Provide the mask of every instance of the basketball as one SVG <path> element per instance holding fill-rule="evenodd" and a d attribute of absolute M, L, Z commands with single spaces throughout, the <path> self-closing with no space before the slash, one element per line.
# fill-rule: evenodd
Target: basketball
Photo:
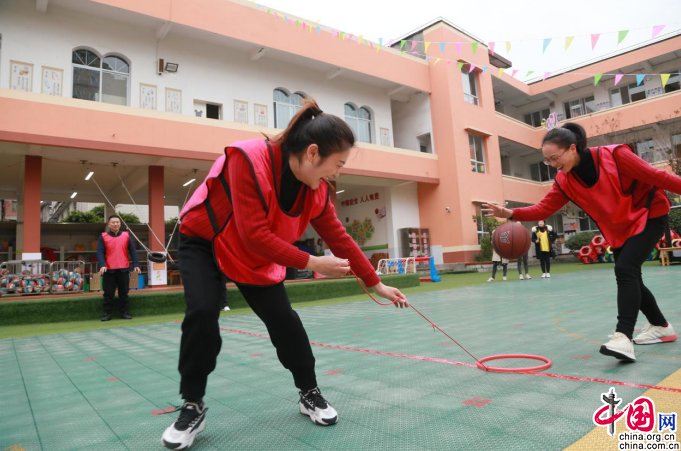
<path fill-rule="evenodd" d="M 531 241 L 529 232 L 521 223 L 513 221 L 502 224 L 494 230 L 492 242 L 494 249 L 501 257 L 508 259 L 515 259 L 524 255 L 529 249 Z"/>

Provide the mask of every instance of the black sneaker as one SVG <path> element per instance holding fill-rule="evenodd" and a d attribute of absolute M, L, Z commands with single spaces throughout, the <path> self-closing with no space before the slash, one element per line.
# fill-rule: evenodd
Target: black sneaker
<path fill-rule="evenodd" d="M 299 405 L 301 414 L 307 415 L 315 424 L 326 426 L 335 424 L 338 420 L 338 416 L 336 411 L 325 399 L 318 388 L 314 388 L 304 393 L 301 390 Z"/>
<path fill-rule="evenodd" d="M 131 320 L 132 318 L 131 314 L 129 312 L 125 312 L 121 314 L 121 317 L 122 319 Z"/>
<path fill-rule="evenodd" d="M 106 313 L 101 317 L 101 321 L 110 321 L 112 318 L 111 314 L 107 313 Z"/>
<path fill-rule="evenodd" d="M 197 434 L 201 432 L 205 429 L 205 416 L 207 409 L 202 402 L 198 403 L 192 402 L 185 402 L 181 408 L 180 413 L 176 421 L 165 430 L 162 437 L 162 443 L 166 448 L 179 450 L 188 448 L 192 445 Z"/>

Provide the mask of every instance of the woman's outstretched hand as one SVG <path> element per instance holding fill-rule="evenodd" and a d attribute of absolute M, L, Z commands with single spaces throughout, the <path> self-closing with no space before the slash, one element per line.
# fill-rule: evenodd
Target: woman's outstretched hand
<path fill-rule="evenodd" d="M 481 210 L 484 215 L 488 217 L 494 216 L 501 218 L 510 218 L 514 212 L 512 210 L 502 206 L 496 204 L 490 203 L 483 203 Z"/>
<path fill-rule="evenodd" d="M 398 308 L 405 308 L 409 307 L 409 303 L 405 295 L 401 291 L 396 288 L 384 285 L 382 282 L 380 282 L 372 288 L 378 295 L 390 301 Z"/>
<path fill-rule="evenodd" d="M 305 269 L 307 269 L 322 274 L 328 277 L 342 277 L 347 275 L 350 271 L 350 265 L 349 260 L 340 258 L 333 256 L 311 256 Z"/>

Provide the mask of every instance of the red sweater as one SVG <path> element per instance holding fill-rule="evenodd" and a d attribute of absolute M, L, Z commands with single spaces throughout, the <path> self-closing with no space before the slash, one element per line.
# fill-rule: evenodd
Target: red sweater
<path fill-rule="evenodd" d="M 614 155 L 619 171 L 620 178 L 624 192 L 628 192 L 633 182 L 637 179 L 638 185 L 635 189 L 633 199 L 635 205 L 645 205 L 650 187 L 654 186 L 660 189 L 656 192 L 650 208 L 650 219 L 662 216 L 669 212 L 669 204 L 662 189 L 681 194 L 681 178 L 669 172 L 654 167 L 623 146 L 615 151 Z M 530 221 L 546 219 L 566 204 L 569 200 L 558 187 L 555 182 L 550 192 L 537 204 L 532 206 L 513 209 L 512 219 L 519 221 Z"/>
<path fill-rule="evenodd" d="M 307 266 L 310 256 L 307 252 L 302 251 L 292 244 L 282 239 L 272 232 L 268 225 L 266 213 L 263 207 L 257 180 L 252 175 L 252 168 L 246 157 L 238 151 L 230 156 L 226 174 L 231 189 L 233 208 L 233 218 L 239 235 L 251 252 L 265 256 L 275 263 L 283 266 L 303 269 Z M 370 287 L 378 284 L 380 280 L 367 258 L 355 242 L 349 235 L 338 218 L 333 204 L 329 199 L 321 215 L 311 220 L 311 224 L 336 257 L 348 259 L 354 272 Z M 204 208 L 194 208 L 183 216 L 180 229 L 183 234 L 212 240 L 214 233 Z M 303 187 L 291 211 L 299 210 L 300 202 L 307 187 Z M 212 205 L 215 210 L 219 209 L 220 205 Z M 221 189 L 216 182 L 215 189 Z"/>

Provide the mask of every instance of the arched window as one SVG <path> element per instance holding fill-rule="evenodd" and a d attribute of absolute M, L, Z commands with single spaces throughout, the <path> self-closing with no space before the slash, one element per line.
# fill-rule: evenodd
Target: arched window
<path fill-rule="evenodd" d="M 302 106 L 305 98 L 305 94 L 298 92 L 291 94 L 286 90 L 282 88 L 276 88 L 273 93 L 275 117 L 275 128 L 286 128 L 291 119 Z"/>
<path fill-rule="evenodd" d="M 123 57 L 115 55 L 105 55 L 102 59 L 96 52 L 86 49 L 78 49 L 72 52 L 73 76 L 73 90 L 72 97 L 75 98 L 124 105 L 128 105 L 129 76 L 130 72 L 129 63 Z"/>
<path fill-rule="evenodd" d="M 358 141 L 366 142 L 370 143 L 373 142 L 373 136 L 372 131 L 373 127 L 372 120 L 372 114 L 368 107 L 357 108 L 353 103 L 346 103 L 344 107 L 345 113 L 345 119 L 352 129 L 355 134 Z"/>

